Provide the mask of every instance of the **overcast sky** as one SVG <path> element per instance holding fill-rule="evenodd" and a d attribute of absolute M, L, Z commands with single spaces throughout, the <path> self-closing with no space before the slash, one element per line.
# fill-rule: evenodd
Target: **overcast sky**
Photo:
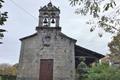
<path fill-rule="evenodd" d="M 49 1 L 50 0 L 5 0 L 5 3 L 3 9 L 4 11 L 8 11 L 8 20 L 3 28 L 7 30 L 8 32 L 5 33 L 5 36 L 3 40 L 2 39 L 3 43 L 4 44 L 0 45 L 0 63 L 7 63 L 14 64 L 18 62 L 19 58 L 21 43 L 19 40 L 21 38 L 32 34 L 35 33 L 35 27 L 38 26 L 38 18 L 39 12 L 37 11 L 41 8 L 39 7 L 42 6 L 46 5 Z M 101 38 L 98 37 L 97 31 L 92 32 L 92 33 L 89 31 L 90 27 L 85 23 L 88 19 L 88 17 L 81 16 L 74 13 L 75 8 L 70 7 L 68 0 L 53 0 L 52 3 L 58 7 L 60 7 L 61 12 L 60 17 L 60 25 L 62 28 L 62 32 L 70 37 L 71 37 L 77 40 L 77 44 L 81 46 L 94 51 L 102 54 L 106 54 L 108 52 L 108 48 L 107 45 L 111 38 L 110 35 L 112 34 L 103 34 L 105 35 Z M 14 1 L 15 3 L 11 2 Z"/>

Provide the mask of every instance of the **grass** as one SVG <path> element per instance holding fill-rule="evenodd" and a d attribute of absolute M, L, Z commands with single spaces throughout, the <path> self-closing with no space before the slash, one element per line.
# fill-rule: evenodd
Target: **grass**
<path fill-rule="evenodd" d="M 2 77 L 0 75 L 0 80 L 2 80 Z"/>

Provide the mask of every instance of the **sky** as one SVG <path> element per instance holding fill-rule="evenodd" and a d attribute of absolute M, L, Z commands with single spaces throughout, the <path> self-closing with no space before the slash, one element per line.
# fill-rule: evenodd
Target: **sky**
<path fill-rule="evenodd" d="M 19 59 L 21 43 L 19 39 L 26 36 L 30 35 L 36 32 L 35 29 L 37 25 L 38 27 L 38 19 L 39 11 L 37 10 L 41 9 L 39 8 L 47 4 L 51 0 L 5 0 L 4 6 L 2 10 L 8 12 L 8 20 L 2 28 L 6 29 L 8 31 L 5 33 L 5 37 L 2 39 L 3 43 L 3 44 L 0 45 L 0 63 L 6 63 L 13 64 L 18 63 Z M 53 5 L 54 5 L 60 8 L 61 12 L 60 17 L 60 27 L 62 27 L 62 32 L 70 37 L 71 37 L 77 40 L 77 43 L 78 45 L 96 52 L 103 54 L 105 54 L 109 52 L 109 48 L 107 46 L 108 42 L 110 42 L 111 38 L 111 34 L 105 33 L 104 34 L 102 38 L 99 37 L 97 33 L 98 33 L 97 30 L 93 32 L 90 32 L 90 26 L 87 25 L 86 22 L 87 21 L 89 17 L 85 16 L 77 15 L 74 13 L 75 9 L 69 5 L 69 0 L 52 0 Z"/>

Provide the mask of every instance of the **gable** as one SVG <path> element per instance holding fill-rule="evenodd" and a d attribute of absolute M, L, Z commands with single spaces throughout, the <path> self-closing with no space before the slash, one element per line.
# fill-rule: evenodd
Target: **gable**
<path fill-rule="evenodd" d="M 21 41 L 29 38 L 33 37 L 37 35 L 37 33 L 34 33 L 34 34 L 21 38 L 20 39 Z"/>

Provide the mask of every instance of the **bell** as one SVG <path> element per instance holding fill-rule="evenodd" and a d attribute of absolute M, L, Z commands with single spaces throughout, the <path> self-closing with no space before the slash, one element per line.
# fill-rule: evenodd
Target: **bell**
<path fill-rule="evenodd" d="M 43 23 L 48 23 L 46 18 L 45 18 Z"/>
<path fill-rule="evenodd" d="M 54 24 L 55 22 L 53 18 L 51 22 L 52 23 Z"/>

